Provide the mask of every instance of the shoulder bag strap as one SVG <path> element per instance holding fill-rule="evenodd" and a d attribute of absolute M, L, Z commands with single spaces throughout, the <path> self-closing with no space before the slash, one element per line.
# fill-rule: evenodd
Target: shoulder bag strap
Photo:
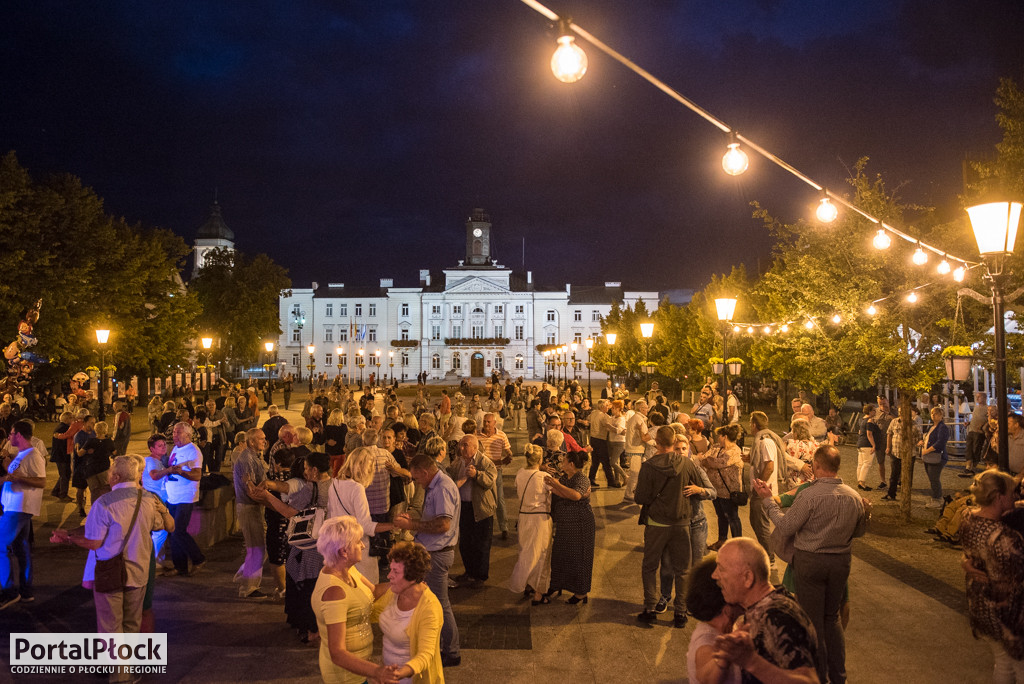
<path fill-rule="evenodd" d="M 341 499 L 339 494 L 337 490 L 337 481 L 331 483 L 331 489 L 339 503 L 344 515 L 351 515 L 348 511 Z"/>
<path fill-rule="evenodd" d="M 125 548 L 129 537 L 133 529 L 140 509 L 142 497 L 142 490 L 140 489 L 138 493 L 138 497 L 134 511 L 128 530 L 122 542 L 121 548 L 118 554 L 119 555 L 123 554 Z"/>
<path fill-rule="evenodd" d="M 539 470 L 530 477 L 524 490 L 523 495 L 520 500 L 519 511 L 520 514 L 523 514 L 522 506 L 523 506 L 525 499 L 525 495 L 533 479 L 536 475 L 541 473 L 542 471 Z"/>

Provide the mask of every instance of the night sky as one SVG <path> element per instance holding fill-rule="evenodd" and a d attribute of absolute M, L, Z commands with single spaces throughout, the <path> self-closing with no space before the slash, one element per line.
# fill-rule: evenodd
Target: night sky
<path fill-rule="evenodd" d="M 577 85 L 559 84 L 548 69 L 555 39 L 546 19 L 517 0 L 360 0 L 222 3 L 195 2 L 33 2 L 7 3 L 0 27 L 0 151 L 13 150 L 34 175 L 68 170 L 98 191 L 110 213 L 175 231 L 191 243 L 216 193 L 239 250 L 267 253 L 289 270 L 296 286 L 311 280 L 375 285 L 377 277 L 394 277 L 397 285 L 415 285 L 418 269 L 448 267 L 464 255 L 464 220 L 477 205 L 491 213 L 497 260 L 517 268 L 524 262 L 542 284 L 622 282 L 644 288 L 702 287 L 710 275 L 738 262 L 766 265 L 772 242 L 748 206 L 755 199 L 785 221 L 809 214 L 817 199 L 809 188 L 752 153 L 748 173 L 734 179 L 721 172 L 725 135 L 583 41 L 591 69 Z M 578 0 L 550 5 L 737 129 L 828 187 L 839 190 L 857 158 L 871 156 L 870 170 L 901 186 L 901 197 L 955 214 L 965 155 L 990 154 L 999 137 L 992 100 L 1000 76 L 1024 80 L 1024 2 L 849 1 L 842 3 L 735 0 L 728 2 Z"/>

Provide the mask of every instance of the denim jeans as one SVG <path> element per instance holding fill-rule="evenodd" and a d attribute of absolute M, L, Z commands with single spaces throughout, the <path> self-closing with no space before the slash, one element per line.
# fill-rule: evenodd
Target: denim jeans
<path fill-rule="evenodd" d="M 450 569 L 454 561 L 454 548 L 449 546 L 446 550 L 430 551 L 431 564 L 425 579 L 426 584 L 438 599 L 442 607 L 443 621 L 441 630 L 440 649 L 443 658 L 454 658 L 460 656 L 460 645 L 458 629 L 449 598 L 448 582 Z"/>
<path fill-rule="evenodd" d="M 730 530 L 733 538 L 742 537 L 742 523 L 739 515 L 738 506 L 729 499 L 718 497 L 713 500 L 714 509 L 717 515 L 718 523 L 718 542 L 724 542 L 728 538 Z"/>
<path fill-rule="evenodd" d="M 931 495 L 933 499 L 942 499 L 943 493 L 941 482 L 941 473 L 947 462 L 945 458 L 939 463 L 935 464 L 924 463 L 925 470 L 931 486 Z"/>
<path fill-rule="evenodd" d="M 188 564 L 190 559 L 195 566 L 205 561 L 205 557 L 200 550 L 197 543 L 188 532 L 188 527 L 195 503 L 182 503 L 180 504 L 168 504 L 168 510 L 174 519 L 175 527 L 169 538 L 172 561 L 176 570 L 181 573 L 187 573 L 189 568 Z"/>
<path fill-rule="evenodd" d="M 0 586 L 2 586 L 2 599 L 9 599 L 18 594 L 26 598 L 32 595 L 32 574 L 30 534 L 32 515 L 28 513 L 9 511 L 0 516 Z M 19 588 L 15 587 L 14 581 L 13 564 L 16 559 L 19 567 Z"/>

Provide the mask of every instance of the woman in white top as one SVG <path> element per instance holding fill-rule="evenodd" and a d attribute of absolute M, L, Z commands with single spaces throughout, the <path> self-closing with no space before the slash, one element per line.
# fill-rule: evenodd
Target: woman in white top
<path fill-rule="evenodd" d="M 545 452 L 538 445 L 528 444 L 525 448 L 526 466 L 516 474 L 516 486 L 519 502 L 518 539 L 520 549 L 518 559 L 509 581 L 509 590 L 532 598 L 533 605 L 550 602 L 544 595 L 548 588 L 550 577 L 550 551 L 552 535 L 551 504 L 551 491 L 544 485 L 545 473 L 539 469 Z"/>
<path fill-rule="evenodd" d="M 376 467 L 376 457 L 375 450 L 365 446 L 354 449 L 347 457 L 339 472 L 339 478 L 333 481 L 328 500 L 328 518 L 348 515 L 354 517 L 364 531 L 363 544 L 369 549 L 369 537 L 378 533 L 391 531 L 393 527 L 391 523 L 373 521 L 370 515 L 366 493 L 366 488 L 373 480 Z M 379 582 L 378 559 L 365 553 L 360 561 L 355 564 L 356 569 L 365 577 L 375 584 Z"/>
<path fill-rule="evenodd" d="M 452 415 L 447 424 L 447 430 L 444 436 L 446 441 L 459 441 L 466 435 L 462 427 L 467 420 L 465 413 L 465 406 L 462 404 L 454 404 L 452 408 Z"/>

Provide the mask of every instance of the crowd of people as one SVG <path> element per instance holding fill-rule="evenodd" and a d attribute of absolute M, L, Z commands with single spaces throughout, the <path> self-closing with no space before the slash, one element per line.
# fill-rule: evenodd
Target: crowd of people
<path fill-rule="evenodd" d="M 478 588 L 492 581 L 489 562 L 494 538 L 509 539 L 503 472 L 521 455 L 524 463 L 515 473 L 517 563 L 504 585 L 536 607 L 563 597 L 567 605 L 586 606 L 591 595 L 597 525 L 591 503 L 598 487 L 623 489 L 623 503 L 644 528 L 638 625 L 649 628 L 670 608 L 676 629 L 698 619 L 687 657 L 690 681 L 846 681 L 845 642 L 852 540 L 865 531 L 872 505 L 838 476 L 843 425 L 834 412 L 819 419 L 810 404 L 796 398 L 789 430 L 778 435 L 760 410 L 744 415 L 736 395 L 707 384 L 691 408 L 668 400 L 656 386 L 638 398 L 609 383 L 592 408 L 578 383 L 528 385 L 494 378 L 479 391 L 443 389 L 434 397 L 423 384 L 408 408 L 392 387 L 353 390 L 337 383 L 314 389 L 302 409 L 301 425 L 290 424 L 265 394 L 262 406 L 256 388 L 223 387 L 205 402 L 188 392 L 149 405 L 151 429 L 146 456 L 127 455 L 131 411 L 116 403 L 111 424 L 97 422 L 85 407 L 61 413 L 49 454 L 59 473 L 51 494 L 70 503 L 69 487 L 75 487 L 82 528 L 56 531 L 50 540 L 90 549 L 82 583 L 93 588 L 100 631 L 142 631 L 154 625 L 153 592 L 157 574 L 187 579 L 203 568 L 207 559 L 188 530 L 204 474 L 215 477 L 229 463 L 244 554 L 234 578 L 240 601 L 280 600 L 298 641 L 318 646 L 321 675 L 328 682 L 442 682 L 444 670 L 461 664 L 460 638 L 450 591 Z M 970 474 L 975 507 L 965 513 L 962 526 L 972 628 L 992 643 L 998 681 L 1012 681 L 1024 655 L 1024 539 L 1013 515 L 1021 492 L 1020 478 L 985 470 Z M 31 599 L 31 518 L 41 510 L 47 449 L 24 418 L 8 425 L 0 541 L 1 608 Z M 865 407 L 857 431 L 857 486 L 863 491 L 885 489 L 884 501 L 896 498 L 901 458 L 900 421 L 883 397 Z M 948 438 L 939 414 L 926 429 L 914 415 L 914 448 L 933 485 L 945 464 Z M 992 459 L 987 409 L 981 396 L 982 438 L 968 438 L 969 471 Z M 103 591 L 106 563 L 121 556 L 127 569 L 121 587 Z M 380 662 L 372 660 L 374 621 L 385 635 Z M 710 543 L 706 500 L 717 518 L 717 538 Z M 517 454 L 504 426 L 526 434 Z M 866 482 L 876 464 L 881 481 L 877 489 Z M 751 537 L 743 536 L 742 508 L 747 508 Z M 786 574 L 779 580 L 775 559 L 786 561 Z M 463 572 L 451 577 L 457 549 Z"/>

